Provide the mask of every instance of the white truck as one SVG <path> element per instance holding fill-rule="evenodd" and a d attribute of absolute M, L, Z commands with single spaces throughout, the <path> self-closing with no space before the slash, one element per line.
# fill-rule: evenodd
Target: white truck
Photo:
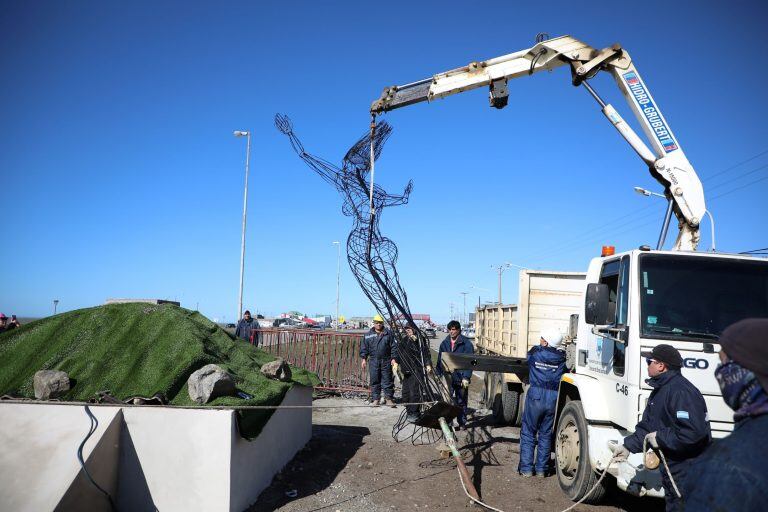
<path fill-rule="evenodd" d="M 706 211 L 702 184 L 625 50 L 616 45 L 599 51 L 568 35 L 551 39 L 538 38 L 534 47 L 504 56 L 474 63 L 405 85 L 388 87 L 371 106 L 371 116 L 409 105 L 441 98 L 480 87 L 489 87 L 491 106 L 502 109 L 508 101 L 507 80 L 569 65 L 573 84 L 583 86 L 601 107 L 602 112 L 645 163 L 652 176 L 662 185 L 669 204 L 655 251 L 644 245 L 637 249 L 592 259 L 579 291 L 578 318 L 573 320 L 575 339 L 568 349 L 574 357 L 571 372 L 564 375 L 560 383 L 555 432 L 556 469 L 561 488 L 573 500 L 598 501 L 604 496 L 608 479 L 590 493 L 611 458 L 608 441 L 619 441 L 631 432 L 641 416 L 651 390 L 645 383 L 647 368 L 640 354 L 663 342 L 677 347 L 684 356 L 683 374 L 704 394 L 714 438 L 723 437 L 733 429 L 732 413 L 723 402 L 713 372 L 718 362 L 718 337 L 729 324 L 746 317 L 768 317 L 768 260 L 732 254 L 694 252 L 698 246 L 700 222 Z M 626 462 L 609 466 L 619 488 L 636 495 L 664 496 L 659 472 L 644 468 L 641 454 L 633 454 Z M 653 150 L 648 147 L 611 105 L 605 103 L 587 81 L 602 70 L 611 74 L 634 112 Z M 662 250 L 672 214 L 677 217 L 679 230 L 673 251 Z M 530 334 L 532 329 L 518 331 Z"/>

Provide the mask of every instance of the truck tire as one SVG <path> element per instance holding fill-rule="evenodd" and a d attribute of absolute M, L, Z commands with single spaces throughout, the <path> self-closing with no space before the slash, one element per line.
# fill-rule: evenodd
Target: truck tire
<path fill-rule="evenodd" d="M 502 401 L 501 388 L 502 384 L 501 377 L 495 373 L 486 372 L 485 377 L 485 403 L 487 408 L 491 410 L 492 417 L 495 424 L 504 424 L 503 405 Z"/>
<path fill-rule="evenodd" d="M 556 460 L 556 470 L 559 484 L 563 492 L 573 501 L 579 501 L 590 493 L 583 503 L 592 504 L 600 503 L 609 488 L 605 479 L 592 491 L 600 477 L 592 468 L 589 459 L 589 449 L 587 435 L 587 424 L 580 399 L 567 402 L 561 413 L 554 437 Z"/>
<path fill-rule="evenodd" d="M 521 427 L 524 410 L 525 406 L 526 396 L 525 391 L 521 389 L 520 391 L 515 391 L 518 395 L 518 404 L 516 416 L 512 422 L 512 426 Z"/>

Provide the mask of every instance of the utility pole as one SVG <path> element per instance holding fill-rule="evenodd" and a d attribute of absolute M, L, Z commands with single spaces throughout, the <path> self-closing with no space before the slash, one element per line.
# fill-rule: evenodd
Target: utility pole
<path fill-rule="evenodd" d="M 507 268 L 513 267 L 522 270 L 526 270 L 526 268 L 507 262 L 497 266 L 491 264 L 491 268 L 496 270 L 498 274 L 498 304 L 501 305 L 503 304 L 502 299 L 502 274 Z"/>
<path fill-rule="evenodd" d="M 463 320 L 462 325 L 465 326 L 468 324 L 468 320 L 466 308 L 466 297 L 468 293 L 469 292 L 460 292 L 461 295 L 463 295 Z"/>

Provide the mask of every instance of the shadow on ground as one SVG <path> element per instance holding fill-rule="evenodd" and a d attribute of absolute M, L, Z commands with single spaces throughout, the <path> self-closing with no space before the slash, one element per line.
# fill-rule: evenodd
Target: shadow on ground
<path fill-rule="evenodd" d="M 367 427 L 361 427 L 338 425 L 313 425 L 313 434 L 309 442 L 274 479 L 270 486 L 260 494 L 258 501 L 247 511 L 252 512 L 277 509 L 298 498 L 318 493 L 329 486 L 363 444 L 363 439 L 371 433 Z"/>

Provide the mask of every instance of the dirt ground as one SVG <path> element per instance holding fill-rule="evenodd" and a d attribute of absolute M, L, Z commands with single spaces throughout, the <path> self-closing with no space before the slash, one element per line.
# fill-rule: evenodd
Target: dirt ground
<path fill-rule="evenodd" d="M 485 510 L 471 503 L 462 490 L 455 462 L 442 458 L 436 444 L 415 446 L 409 441 L 397 443 L 392 439 L 392 427 L 404 408 L 399 407 L 320 409 L 313 410 L 313 438 L 273 480 L 250 511 L 280 510 L 285 512 L 428 510 L 462 511 L 468 509 Z M 458 433 L 459 446 L 474 483 L 484 502 L 504 511 L 559 512 L 572 505 L 559 488 L 557 478 L 523 478 L 517 474 L 519 428 L 494 426 L 488 411 L 479 409 L 480 379 L 473 379 L 469 405 L 478 408 L 470 418 L 469 429 Z M 645 511 L 663 510 L 663 500 L 633 498 L 618 492 L 610 494 L 602 506 L 579 505 L 574 510 L 583 512 L 616 510 Z M 361 405 L 362 399 L 327 398 L 315 400 L 316 405 Z"/>

